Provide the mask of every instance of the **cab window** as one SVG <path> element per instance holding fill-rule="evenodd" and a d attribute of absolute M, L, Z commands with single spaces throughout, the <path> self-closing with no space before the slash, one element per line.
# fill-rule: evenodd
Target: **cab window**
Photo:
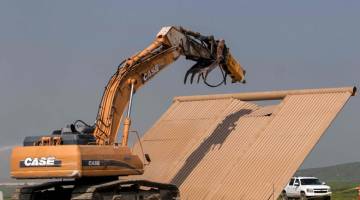
<path fill-rule="evenodd" d="M 295 179 L 294 184 L 294 185 L 298 185 L 299 187 L 300 184 L 299 179 Z"/>
<path fill-rule="evenodd" d="M 292 178 L 291 179 L 289 183 L 290 187 L 291 186 L 294 184 L 294 180 L 296 179 Z"/>

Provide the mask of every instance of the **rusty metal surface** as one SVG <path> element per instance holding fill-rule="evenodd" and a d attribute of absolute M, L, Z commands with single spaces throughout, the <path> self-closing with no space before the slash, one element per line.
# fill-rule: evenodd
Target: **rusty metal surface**
<path fill-rule="evenodd" d="M 353 95 L 353 90 L 341 88 L 304 90 L 299 93 L 288 93 L 282 101 L 276 105 L 261 106 L 233 98 L 242 94 L 231 94 L 226 98 L 214 98 L 210 96 L 206 99 L 197 100 L 176 101 L 151 129 L 141 138 L 145 153 L 150 154 L 152 161 L 145 169 L 144 178 L 154 181 L 175 183 L 180 189 L 182 199 L 235 199 L 256 200 L 276 198 L 308 154 L 317 142 L 351 95 Z M 136 154 L 141 152 L 138 144 L 133 147 Z M 266 93 L 271 95 L 271 91 Z"/>

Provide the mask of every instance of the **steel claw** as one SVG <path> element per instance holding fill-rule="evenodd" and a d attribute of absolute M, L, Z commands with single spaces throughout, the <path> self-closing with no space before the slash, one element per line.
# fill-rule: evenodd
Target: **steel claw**
<path fill-rule="evenodd" d="M 208 63 L 210 62 L 201 62 L 199 61 L 190 68 L 186 73 L 184 79 L 184 84 L 186 84 L 188 76 L 191 74 L 190 80 L 190 84 L 192 84 L 196 75 L 198 75 L 197 79 L 197 83 L 201 82 L 200 81 L 200 78 L 203 78 L 204 81 L 208 75 L 211 71 L 217 67 L 217 62 L 215 61 Z"/>

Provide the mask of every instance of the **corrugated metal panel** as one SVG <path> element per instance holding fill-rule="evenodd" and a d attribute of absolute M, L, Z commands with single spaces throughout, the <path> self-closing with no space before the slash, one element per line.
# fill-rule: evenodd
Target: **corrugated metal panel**
<path fill-rule="evenodd" d="M 335 90 L 327 90 L 317 89 L 318 93 L 312 91 L 308 94 L 302 90 L 300 94 L 292 93 L 277 105 L 262 107 L 251 103 L 229 98 L 189 101 L 176 101 L 156 124 L 145 135 L 142 140 L 145 152 L 150 154 L 153 162 L 145 168 L 144 178 L 156 181 L 174 183 L 180 187 L 182 199 L 244 199 L 248 200 L 271 199 L 278 196 L 289 179 L 295 172 L 352 93 L 343 89 Z M 139 152 L 139 146 L 135 145 L 135 152 Z"/>
<path fill-rule="evenodd" d="M 335 94 L 297 95 L 286 97 L 281 108 L 272 121 L 261 134 L 259 138 L 229 173 L 222 184 L 222 189 L 214 197 L 214 199 L 266 199 L 278 196 L 289 179 L 294 173 L 317 142 L 325 130 L 342 107 L 350 95 L 349 93 L 337 93 Z"/>
<path fill-rule="evenodd" d="M 178 170 L 171 182 L 179 186 L 184 195 L 181 195 L 186 199 L 207 199 L 216 188 L 220 186 L 223 180 L 236 162 L 234 162 L 242 157 L 257 139 L 262 129 L 265 128 L 271 119 L 269 116 L 259 116 L 253 117 L 247 116 L 256 110 L 253 105 L 239 101 L 237 105 L 228 110 L 228 115 L 213 129 L 209 133 L 204 140 L 200 141 L 192 150 L 190 155 L 186 155 L 183 163 L 179 163 Z"/>
<path fill-rule="evenodd" d="M 143 150 L 150 155 L 152 160 L 151 164 L 145 167 L 145 172 L 144 177 L 148 177 L 155 181 L 168 182 L 170 179 L 169 173 L 186 154 L 191 151 L 192 147 L 198 143 L 211 126 L 218 123 L 219 119 L 223 116 L 224 111 L 235 101 L 231 99 L 225 99 L 219 101 L 215 100 L 199 102 L 192 102 L 176 103 L 169 108 L 169 109 L 153 127 L 146 133 L 142 139 Z M 134 150 L 136 153 L 140 153 L 139 145 L 135 145 Z"/>

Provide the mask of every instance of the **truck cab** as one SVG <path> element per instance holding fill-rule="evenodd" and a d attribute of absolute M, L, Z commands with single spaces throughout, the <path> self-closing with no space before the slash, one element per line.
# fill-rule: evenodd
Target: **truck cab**
<path fill-rule="evenodd" d="M 286 200 L 292 198 L 304 200 L 311 199 L 319 199 L 330 200 L 331 198 L 331 188 L 323 182 L 320 182 L 319 178 L 313 177 L 293 177 L 287 185 L 282 192 L 281 196 L 283 200 Z"/>

